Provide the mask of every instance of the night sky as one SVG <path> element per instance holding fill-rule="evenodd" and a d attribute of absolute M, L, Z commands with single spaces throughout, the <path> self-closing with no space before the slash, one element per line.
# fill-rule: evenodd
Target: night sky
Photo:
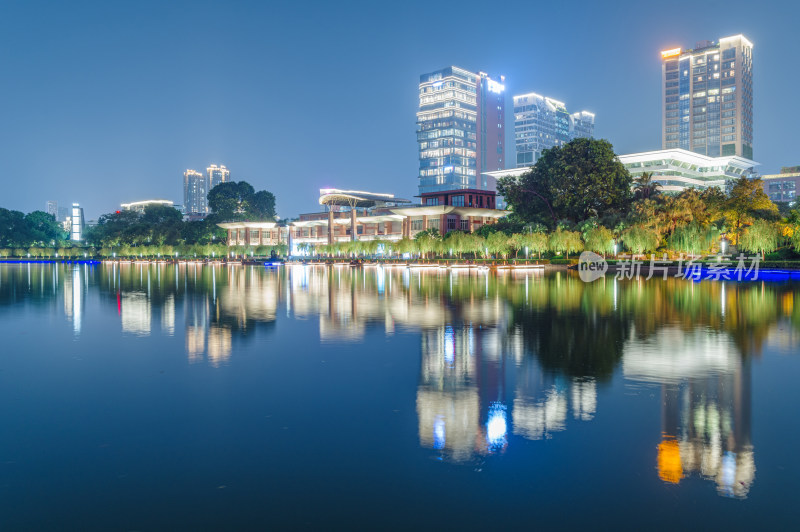
<path fill-rule="evenodd" d="M 584 109 L 596 113 L 596 137 L 610 139 L 618 153 L 661 149 L 660 51 L 741 33 L 754 43 L 754 156 L 762 173 L 776 173 L 781 166 L 800 164 L 798 144 L 800 65 L 797 26 L 800 2 L 489 2 L 194 2 L 190 3 L 128 2 L 39 2 L 5 0 L 0 3 L 0 152 L 4 176 L 0 207 L 25 211 L 44 210 L 47 199 L 82 203 L 89 219 L 118 208 L 119 203 L 157 197 L 182 202 L 182 173 L 187 167 L 203 171 L 211 163 L 227 165 L 233 177 L 274 192 L 281 217 L 316 211 L 318 188 L 331 186 L 393 193 L 410 199 L 416 192 L 418 166 L 415 127 L 418 75 L 450 65 L 506 76 L 509 162 L 513 162 L 511 95 L 532 91 L 564 101 L 571 112 Z"/>

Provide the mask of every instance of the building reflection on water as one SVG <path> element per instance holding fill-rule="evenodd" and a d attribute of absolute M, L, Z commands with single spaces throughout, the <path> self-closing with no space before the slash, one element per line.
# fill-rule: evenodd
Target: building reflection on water
<path fill-rule="evenodd" d="M 189 362 L 219 368 L 235 362 L 237 344 L 273 333 L 281 316 L 316 321 L 321 342 L 361 342 L 370 331 L 391 335 L 406 332 L 420 335 L 420 370 L 415 392 L 419 444 L 444 461 L 465 462 L 496 454 L 528 441 L 533 445 L 554 445 L 580 423 L 593 423 L 603 408 L 600 391 L 617 377 L 633 385 L 660 389 L 662 433 L 653 452 L 654 474 L 666 483 L 679 484 L 692 475 L 712 481 L 721 495 L 745 498 L 754 482 L 756 470 L 751 417 L 751 364 L 767 344 L 795 354 L 800 343 L 800 293 L 789 284 L 614 280 L 610 278 L 586 285 L 569 273 L 529 273 L 499 277 L 482 273 L 412 270 L 405 268 L 288 266 L 273 270 L 251 266 L 144 265 L 18 265 L 0 267 L 0 313 L 14 304 L 61 306 L 74 334 L 83 334 L 92 321 L 82 319 L 88 295 L 98 291 L 109 315 L 116 314 L 122 334 L 133 336 L 176 335 L 183 323 L 184 355 Z M 266 341 L 254 344 L 267 353 L 272 345 Z"/>
<path fill-rule="evenodd" d="M 657 451 L 657 468 L 659 476 L 663 481 L 676 484 L 686 477 L 696 474 L 715 482 L 720 495 L 745 498 L 755 477 L 756 469 L 751 434 L 751 358 L 741 356 L 733 341 L 724 334 L 695 330 L 688 333 L 674 328 L 664 328 L 648 340 L 631 342 L 627 347 L 622 366 L 626 379 L 660 384 L 662 407 L 662 432 Z"/>

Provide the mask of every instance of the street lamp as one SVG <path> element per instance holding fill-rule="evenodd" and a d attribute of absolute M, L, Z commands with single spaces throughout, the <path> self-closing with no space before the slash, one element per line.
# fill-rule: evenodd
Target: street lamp
<path fill-rule="evenodd" d="M 724 255 L 726 251 L 727 246 L 727 242 L 726 238 L 723 237 L 720 242 L 721 251 L 722 255 Z"/>

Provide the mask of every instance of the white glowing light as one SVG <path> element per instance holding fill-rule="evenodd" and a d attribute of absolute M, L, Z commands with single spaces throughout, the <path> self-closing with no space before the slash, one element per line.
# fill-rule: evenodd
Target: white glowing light
<path fill-rule="evenodd" d="M 503 92 L 505 90 L 505 86 L 493 80 L 489 79 L 488 78 L 488 82 L 487 87 L 489 91 L 495 93 L 499 94 Z"/>
<path fill-rule="evenodd" d="M 434 420 L 433 434 L 434 442 L 433 448 L 437 449 L 443 449 L 445 445 L 446 441 L 445 421 L 442 415 L 437 415 Z"/>
<path fill-rule="evenodd" d="M 490 406 L 488 419 L 486 427 L 487 433 L 487 442 L 491 450 L 498 450 L 506 445 L 507 428 L 506 411 L 506 406 L 499 402 L 495 402 Z"/>

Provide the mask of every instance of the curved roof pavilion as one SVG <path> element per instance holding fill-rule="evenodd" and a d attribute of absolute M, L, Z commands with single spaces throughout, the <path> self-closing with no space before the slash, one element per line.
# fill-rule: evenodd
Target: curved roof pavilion
<path fill-rule="evenodd" d="M 362 191 L 334 189 L 320 189 L 319 204 L 327 206 L 341 206 L 353 208 L 372 208 L 389 204 L 411 204 L 410 200 L 395 197 L 393 194 L 374 193 Z"/>

